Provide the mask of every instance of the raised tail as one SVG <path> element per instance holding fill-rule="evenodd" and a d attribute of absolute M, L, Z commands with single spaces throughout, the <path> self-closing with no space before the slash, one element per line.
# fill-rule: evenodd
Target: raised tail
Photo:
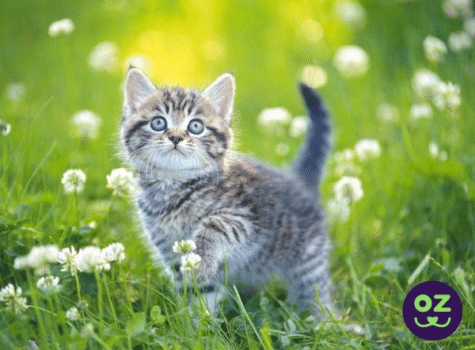
<path fill-rule="evenodd" d="M 295 160 L 291 168 L 304 182 L 310 188 L 315 188 L 319 184 L 327 156 L 331 148 L 331 138 L 330 134 L 331 128 L 331 124 L 326 107 L 325 107 L 321 98 L 312 88 L 300 81 L 300 90 L 307 107 L 308 115 L 310 119 L 306 133 L 305 139 Z"/>

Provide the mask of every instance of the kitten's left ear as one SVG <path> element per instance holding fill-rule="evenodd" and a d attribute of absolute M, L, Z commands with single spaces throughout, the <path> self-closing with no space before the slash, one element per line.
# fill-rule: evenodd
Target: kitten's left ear
<path fill-rule="evenodd" d="M 216 79 L 203 93 L 203 95 L 207 96 L 211 101 L 218 112 L 218 114 L 226 120 L 226 122 L 230 123 L 232 114 L 234 97 L 235 85 L 235 79 L 231 73 L 225 73 Z"/>

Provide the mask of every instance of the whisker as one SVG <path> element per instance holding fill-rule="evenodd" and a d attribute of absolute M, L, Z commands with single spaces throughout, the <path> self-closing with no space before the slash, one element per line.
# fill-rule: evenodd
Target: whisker
<path fill-rule="evenodd" d="M 142 137 L 134 135 L 129 140 L 129 144 L 138 144 L 140 146 L 133 150 L 127 149 L 125 156 L 126 160 L 130 162 L 139 176 L 148 180 L 160 180 L 159 176 L 161 170 L 167 171 L 159 166 L 159 164 L 170 165 L 177 164 L 177 174 L 180 178 L 193 179 L 208 178 L 215 185 L 219 182 L 220 176 L 220 171 L 218 165 L 209 157 L 204 148 L 195 143 L 182 143 L 180 149 L 185 159 L 181 155 L 173 153 L 165 156 L 163 152 L 169 144 L 166 140 L 161 139 L 157 140 L 148 140 L 149 142 L 145 144 L 140 144 L 144 141 Z M 185 166 L 190 165 L 188 169 Z M 179 171 L 180 167 L 184 169 Z"/>

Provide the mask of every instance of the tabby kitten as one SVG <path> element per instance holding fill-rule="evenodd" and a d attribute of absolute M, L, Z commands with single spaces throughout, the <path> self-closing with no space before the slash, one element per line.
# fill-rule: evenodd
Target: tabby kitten
<path fill-rule="evenodd" d="M 283 171 L 230 151 L 232 140 L 232 115 L 235 86 L 233 74 L 225 73 L 203 91 L 171 87 L 158 88 L 138 69 L 130 68 L 125 85 L 124 113 L 120 130 L 121 142 L 125 148 L 128 161 L 138 176 L 140 185 L 136 200 L 139 215 L 148 238 L 156 253 L 155 258 L 163 262 L 166 270 L 172 276 L 178 275 L 180 270 L 180 257 L 172 251 L 173 242 L 185 239 L 194 240 L 197 247 L 196 252 L 202 259 L 196 272 L 210 309 L 214 310 L 216 303 L 222 298 L 226 259 L 229 285 L 235 285 L 244 293 L 255 291 L 277 274 L 288 286 L 290 299 L 304 309 L 309 309 L 318 317 L 315 292 L 316 285 L 322 305 L 331 309 L 331 284 L 328 271 L 329 240 L 327 235 L 324 215 L 318 201 L 317 186 L 329 147 L 330 122 L 319 98 L 311 88 L 301 83 L 301 91 L 307 104 L 311 119 L 304 144 L 291 170 Z"/>

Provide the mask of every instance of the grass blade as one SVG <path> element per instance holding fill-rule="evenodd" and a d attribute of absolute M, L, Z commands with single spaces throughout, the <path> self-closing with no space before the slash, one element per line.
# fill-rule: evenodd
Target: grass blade
<path fill-rule="evenodd" d="M 429 262 L 431 258 L 430 253 L 428 254 L 427 254 L 418 266 L 411 275 L 408 280 L 408 286 L 412 285 L 413 283 L 423 270 Z"/>

